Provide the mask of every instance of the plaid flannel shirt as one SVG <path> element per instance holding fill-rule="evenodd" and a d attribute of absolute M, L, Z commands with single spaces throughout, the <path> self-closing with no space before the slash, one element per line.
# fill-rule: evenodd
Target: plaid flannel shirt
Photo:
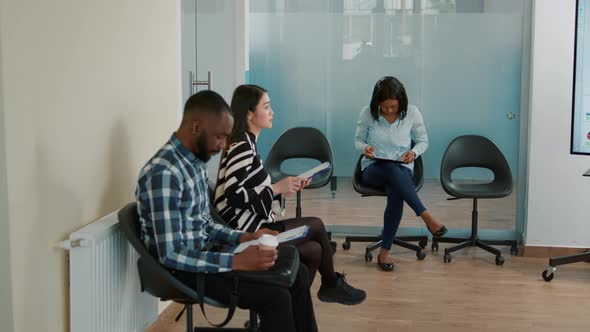
<path fill-rule="evenodd" d="M 204 250 L 205 246 L 212 241 L 231 244 L 237 244 L 243 233 L 213 222 L 210 213 L 206 163 L 200 160 L 183 145 L 173 133 L 169 141 L 150 159 L 140 172 L 136 192 L 136 198 L 140 220 L 142 240 L 150 252 L 167 268 L 184 271 L 214 273 L 230 271 L 233 263 L 233 253 L 212 252 Z"/>

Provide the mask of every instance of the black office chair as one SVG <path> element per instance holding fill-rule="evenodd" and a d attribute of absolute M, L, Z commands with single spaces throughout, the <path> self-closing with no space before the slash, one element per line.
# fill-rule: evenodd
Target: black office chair
<path fill-rule="evenodd" d="M 118 212 L 119 225 L 121 230 L 127 239 L 139 254 L 139 257 L 137 264 L 142 293 L 144 291 L 164 301 L 170 300 L 184 305 L 184 311 L 186 311 L 186 332 L 201 331 L 258 331 L 258 316 L 254 311 L 250 310 L 250 320 L 245 324 L 247 328 L 225 328 L 203 327 L 193 327 L 193 316 L 192 305 L 200 303 L 198 294 L 192 289 L 176 278 L 153 257 L 148 252 L 140 238 L 140 226 L 136 203 L 129 203 Z M 204 303 L 221 308 L 225 308 L 228 306 L 205 296 Z"/>
<path fill-rule="evenodd" d="M 554 257 L 549 258 L 549 264 L 547 269 L 542 272 L 542 277 L 545 281 L 549 282 L 553 279 L 555 275 L 555 271 L 557 270 L 557 266 L 574 263 L 581 262 L 590 262 L 590 249 L 587 249 L 585 252 L 571 255 L 564 256 Z"/>
<path fill-rule="evenodd" d="M 329 162 L 331 166 L 328 172 L 323 172 L 312 178 L 312 182 L 305 189 L 315 189 L 323 187 L 330 183 L 333 199 L 335 195 L 337 181 L 333 174 L 334 163 L 331 148 L 327 139 L 322 132 L 315 128 L 307 127 L 296 127 L 288 130 L 283 133 L 272 146 L 264 164 L 264 168 L 269 174 L 273 183 L 277 182 L 288 176 L 295 176 L 298 174 L 290 174 L 284 173 L 281 169 L 281 164 L 287 160 L 301 158 L 318 160 L 320 163 Z M 296 218 L 302 217 L 301 208 L 301 191 L 296 192 Z M 335 241 L 330 241 L 332 248 L 336 253 L 337 245 Z M 327 232 L 329 238 L 331 239 L 331 232 Z"/>
<path fill-rule="evenodd" d="M 334 166 L 333 161 L 332 152 L 328 141 L 321 131 L 317 129 L 309 127 L 296 127 L 285 131 L 277 140 L 273 145 L 268 155 L 264 164 L 264 168 L 269 174 L 273 183 L 277 182 L 288 176 L 295 176 L 298 174 L 289 174 L 285 173 L 281 170 L 281 166 L 286 160 L 299 158 L 314 159 L 321 163 L 330 162 L 332 168 L 328 171 L 313 177 L 310 185 L 304 189 L 315 189 L 323 187 L 330 183 L 332 180 Z M 297 191 L 296 218 L 301 217 L 301 191 Z M 332 191 L 335 192 L 335 181 L 332 181 Z"/>
<path fill-rule="evenodd" d="M 494 143 L 485 137 L 474 135 L 456 137 L 448 146 L 442 158 L 440 178 L 441 184 L 446 193 L 452 196 L 449 200 L 468 198 L 473 200 L 471 235 L 467 238 L 452 238 L 448 237 L 438 238 L 433 238 L 432 248 L 434 251 L 438 250 L 438 242 L 459 244 L 445 249 L 444 260 L 445 264 L 451 262 L 451 253 L 464 248 L 476 246 L 496 255 L 496 264 L 501 265 L 505 262 L 500 251 L 490 245 L 500 245 L 511 246 L 511 254 L 517 254 L 517 240 L 480 240 L 478 236 L 478 216 L 477 205 L 478 199 L 488 199 L 505 197 L 512 194 L 513 182 L 510 168 L 502 153 Z M 491 182 L 479 184 L 465 183 L 451 179 L 451 173 L 455 170 L 464 167 L 478 167 L 488 169 L 494 173 L 494 178 Z"/>
<path fill-rule="evenodd" d="M 424 235 L 422 236 L 412 236 L 394 237 L 393 244 L 415 251 L 418 259 L 422 260 L 426 257 L 426 253 L 422 251 L 427 245 L 428 241 L 428 237 Z M 362 179 L 361 162 L 363 155 L 361 155 L 356 164 L 353 177 L 353 189 L 363 197 L 370 196 L 388 196 L 383 188 L 374 188 L 367 186 L 362 183 Z M 352 242 L 375 242 L 366 247 L 365 258 L 366 263 L 373 260 L 372 251 L 380 247 L 382 243 L 382 235 L 377 236 L 347 236 L 342 245 L 344 250 L 349 250 Z M 414 171 L 412 179 L 417 192 L 421 189 L 424 181 L 423 176 L 423 161 L 420 155 L 414 162 Z M 420 242 L 418 246 L 408 243 L 408 241 L 415 241 Z"/>

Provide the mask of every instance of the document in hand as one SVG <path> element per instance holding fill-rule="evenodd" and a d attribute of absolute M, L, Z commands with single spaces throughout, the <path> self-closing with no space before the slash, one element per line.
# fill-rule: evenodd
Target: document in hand
<path fill-rule="evenodd" d="M 304 225 L 278 234 L 276 237 L 279 244 L 285 242 L 301 238 L 304 238 L 307 234 L 309 230 L 309 225 Z M 254 245 L 258 245 L 258 239 L 250 241 L 244 242 L 238 245 L 233 252 L 235 254 L 240 253 L 248 247 Z"/>
<path fill-rule="evenodd" d="M 302 178 L 307 179 L 311 178 L 316 175 L 329 170 L 331 166 L 330 162 L 325 162 L 305 172 L 300 174 L 298 177 Z"/>
<path fill-rule="evenodd" d="M 382 160 L 391 161 L 395 163 L 399 163 L 403 164 L 403 161 L 395 159 L 394 159 L 384 156 L 375 155 L 372 159 L 377 160 Z"/>

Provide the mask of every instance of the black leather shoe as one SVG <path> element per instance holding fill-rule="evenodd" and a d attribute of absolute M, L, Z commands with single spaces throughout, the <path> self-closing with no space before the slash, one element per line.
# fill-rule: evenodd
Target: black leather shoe
<path fill-rule="evenodd" d="M 384 271 L 393 271 L 394 267 L 394 266 L 393 262 L 389 263 L 384 263 L 380 261 L 379 256 L 377 256 L 377 265 Z"/>
<path fill-rule="evenodd" d="M 431 233 L 435 238 L 439 238 L 445 235 L 448 231 L 448 229 L 443 225 L 439 230 L 433 233 L 431 231 Z"/>

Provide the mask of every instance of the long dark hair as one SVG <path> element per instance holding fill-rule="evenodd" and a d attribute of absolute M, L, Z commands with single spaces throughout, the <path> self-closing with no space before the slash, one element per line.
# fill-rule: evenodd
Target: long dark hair
<path fill-rule="evenodd" d="M 267 92 L 264 88 L 256 85 L 239 85 L 234 91 L 231 102 L 231 110 L 234 120 L 234 124 L 231 135 L 228 140 L 228 146 L 238 141 L 241 134 L 247 131 L 247 118 L 248 112 L 254 112 L 263 95 Z"/>
<path fill-rule="evenodd" d="M 383 76 L 375 85 L 370 103 L 370 111 L 374 120 L 378 120 L 379 116 L 379 104 L 384 101 L 389 99 L 398 100 L 399 104 L 400 120 L 404 119 L 407 113 L 408 101 L 407 95 L 404 86 L 399 80 L 392 76 Z"/>

